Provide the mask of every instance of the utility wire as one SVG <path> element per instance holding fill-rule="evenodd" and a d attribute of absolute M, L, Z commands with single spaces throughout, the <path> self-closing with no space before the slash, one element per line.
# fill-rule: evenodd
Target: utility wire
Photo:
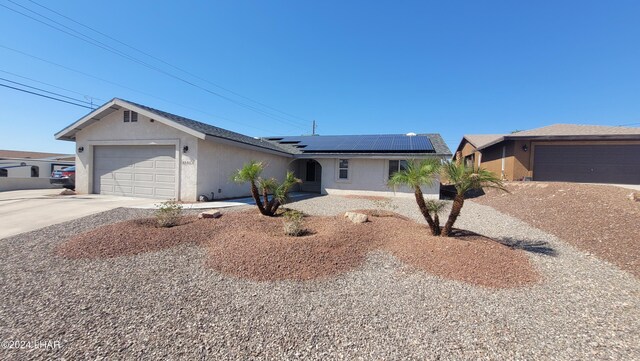
<path fill-rule="evenodd" d="M 139 49 L 124 42 L 107 34 L 80 22 L 33 0 L 27 0 L 30 2 L 70 21 L 120 44 L 139 53 L 151 58 L 173 68 L 191 76 L 242 98 L 263 106 L 270 109 L 289 116 L 295 118 L 299 119 L 305 122 L 308 122 L 308 120 L 299 116 L 295 115 L 289 113 L 270 106 L 236 92 L 206 79 L 168 62 L 149 53 Z"/>
<path fill-rule="evenodd" d="M 42 97 L 61 102 L 89 109 L 93 109 L 89 106 L 88 106 L 61 99 L 46 95 L 15 87 L 3 84 L 0 84 L 0 86 L 23 92 Z"/>
<path fill-rule="evenodd" d="M 68 99 L 75 101 L 92 105 L 92 103 L 82 100 L 60 94 L 43 89 L 35 87 L 25 84 L 0 77 L 0 80 L 7 82 L 24 87 L 51 94 Z"/>
<path fill-rule="evenodd" d="M 75 91 L 65 88 L 41 81 L 14 73 L 4 70 L 0 70 L 0 72 L 14 76 L 19 78 L 24 79 L 58 89 L 86 97 L 96 100 L 104 101 L 105 100 L 97 97 L 96 97 L 83 93 Z"/>
<path fill-rule="evenodd" d="M 233 123 L 269 133 L 273 131 L 271 130 L 263 129 L 250 124 L 241 122 L 222 116 L 215 114 L 193 107 L 178 103 L 168 99 L 161 97 L 139 90 L 132 88 L 128 86 L 99 77 L 93 75 L 67 66 L 53 62 L 37 56 L 0 44 L 0 47 L 19 54 L 66 70 L 122 88 L 146 96 L 168 103 L 199 112 L 200 113 L 216 118 L 226 120 Z"/>
<path fill-rule="evenodd" d="M 75 34 L 60 28 L 15 9 L 2 4 L 0 6 L 61 32 L 112 53 L 134 62 L 172 78 L 211 94 L 240 106 L 258 113 L 270 118 L 287 124 L 295 127 L 306 128 L 306 126 L 297 124 L 292 121 L 280 116 L 275 115 L 254 106 L 241 102 L 209 89 L 167 71 L 163 69 L 138 59 L 127 54 L 102 42 L 73 29 L 33 10 L 27 8 L 11 0 L 7 0 L 11 3 L 52 22 L 70 30 L 80 35 Z"/>

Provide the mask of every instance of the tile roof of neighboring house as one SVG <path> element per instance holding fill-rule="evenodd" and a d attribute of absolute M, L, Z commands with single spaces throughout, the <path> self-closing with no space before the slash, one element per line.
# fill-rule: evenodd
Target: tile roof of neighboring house
<path fill-rule="evenodd" d="M 479 150 L 509 139 L 538 138 L 579 139 L 627 139 L 629 138 L 640 139 L 640 127 L 603 126 L 595 125 L 559 124 L 555 124 L 547 126 L 509 134 L 499 135 L 466 135 L 463 137 Z"/>
<path fill-rule="evenodd" d="M 13 150 L 0 150 L 0 159 L 10 158 L 17 159 L 43 159 L 62 160 L 71 159 L 75 160 L 75 156 L 71 154 L 48 153 L 42 152 L 19 151 Z"/>
<path fill-rule="evenodd" d="M 211 125 L 163 111 L 123 99 L 118 99 L 122 101 L 144 109 L 159 116 L 169 119 L 177 123 L 202 133 L 216 137 L 222 138 L 242 143 L 259 147 L 287 153 L 298 153 L 296 149 L 290 146 L 282 145 L 259 138 L 258 139 Z"/>
<path fill-rule="evenodd" d="M 464 135 L 464 139 L 465 138 L 476 148 L 481 148 L 488 144 L 492 143 L 501 139 L 505 136 L 504 135 L 496 134 L 477 134 L 475 135 Z"/>
<path fill-rule="evenodd" d="M 604 136 L 627 135 L 640 135 L 640 127 L 603 126 L 595 125 L 560 124 L 554 124 L 548 126 L 519 132 L 507 135 L 509 137 L 521 137 L 544 136 Z"/>

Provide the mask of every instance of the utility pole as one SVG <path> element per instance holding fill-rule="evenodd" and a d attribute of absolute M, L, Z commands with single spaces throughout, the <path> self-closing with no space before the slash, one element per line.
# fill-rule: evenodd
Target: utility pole
<path fill-rule="evenodd" d="M 316 126 L 317 128 L 316 122 L 317 121 L 313 120 L 312 125 L 312 135 L 315 136 L 316 134 Z"/>

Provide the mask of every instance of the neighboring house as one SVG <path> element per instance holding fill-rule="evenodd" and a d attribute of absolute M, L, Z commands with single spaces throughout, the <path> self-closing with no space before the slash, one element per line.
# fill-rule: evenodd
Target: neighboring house
<path fill-rule="evenodd" d="M 48 188 L 59 188 L 60 186 L 50 185 L 49 178 L 52 172 L 56 170 L 74 165 L 75 159 L 74 155 L 10 150 L 0 150 L 0 191 Z"/>
<path fill-rule="evenodd" d="M 263 176 L 282 179 L 287 170 L 293 170 L 304 182 L 300 190 L 328 194 L 379 194 L 383 195 L 408 194 L 410 190 L 400 189 L 395 193 L 386 186 L 389 174 L 404 166 L 406 159 L 435 157 L 441 159 L 450 159 L 451 152 L 438 134 L 361 136 L 321 136 L 254 138 L 121 99 L 115 98 L 54 135 L 58 140 L 76 141 L 76 192 L 81 193 L 93 193 L 160 198 L 174 198 L 186 201 L 196 201 L 199 195 L 218 198 L 229 198 L 249 195 L 248 186 L 234 183 L 229 180 L 232 173 L 251 160 L 262 161 L 268 165 Z M 424 189 L 426 195 L 435 198 L 439 196 L 439 187 L 437 183 Z"/>
<path fill-rule="evenodd" d="M 508 180 L 563 181 L 576 182 L 599 183 L 640 184 L 640 128 L 565 124 L 556 124 L 540 128 L 503 135 L 465 135 L 456 150 L 467 164 L 488 169 Z"/>

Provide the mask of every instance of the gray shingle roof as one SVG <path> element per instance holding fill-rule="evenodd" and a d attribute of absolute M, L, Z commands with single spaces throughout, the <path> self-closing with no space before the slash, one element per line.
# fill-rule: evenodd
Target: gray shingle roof
<path fill-rule="evenodd" d="M 119 100 L 141 108 L 157 115 L 168 119 L 196 131 L 212 136 L 242 143 L 267 149 L 286 153 L 293 154 L 296 150 L 291 147 L 278 144 L 259 138 L 258 139 L 208 124 L 166 112 L 124 99 L 119 99 Z"/>
<path fill-rule="evenodd" d="M 601 126 L 597 125 L 560 124 L 555 124 L 547 126 L 519 132 L 507 135 L 511 138 L 542 136 L 605 136 L 628 135 L 640 135 L 640 127 Z"/>
<path fill-rule="evenodd" d="M 488 144 L 494 143 L 504 137 L 504 135 L 496 134 L 476 134 L 472 135 L 463 135 L 473 146 L 477 148 L 481 148 Z"/>

